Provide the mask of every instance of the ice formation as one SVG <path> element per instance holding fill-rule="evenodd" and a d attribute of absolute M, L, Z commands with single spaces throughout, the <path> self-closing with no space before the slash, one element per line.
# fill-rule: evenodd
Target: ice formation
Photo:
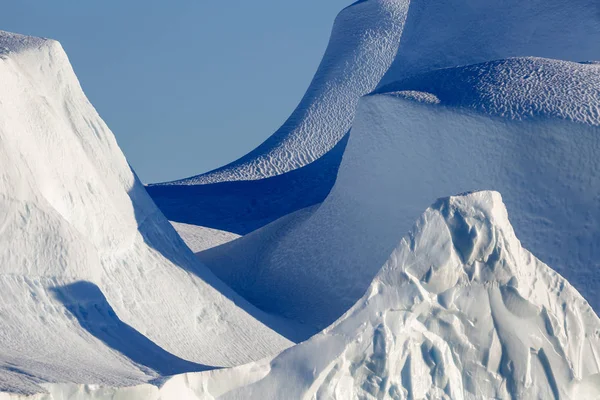
<path fill-rule="evenodd" d="M 153 203 L 131 170 L 111 133 L 84 95 L 62 48 L 58 42 L 0 32 L 0 318 L 0 389 L 21 392 L 39 392 L 39 382 L 72 382 L 120 385 L 149 380 L 161 374 L 236 365 L 274 354 L 293 344 L 264 324 L 276 327 L 279 322 L 259 311 L 229 289 L 197 260 Z"/>
<path fill-rule="evenodd" d="M 185 223 L 232 231 L 245 234 L 294 211 L 323 202 L 332 187 L 341 158 L 341 153 L 329 154 L 350 127 L 355 116 L 358 98 L 377 86 L 382 87 L 415 74 L 426 73 L 440 68 L 460 66 L 514 57 L 534 56 L 578 62 L 600 60 L 600 3 L 595 0 L 533 0 L 525 2 L 515 0 L 484 2 L 477 0 L 443 0 L 434 2 L 421 0 L 362 0 L 344 10 L 337 19 L 327 52 L 310 88 L 297 109 L 283 127 L 256 149 L 237 161 L 205 174 L 149 188 L 150 194 L 168 218 Z M 284 177 L 294 171 L 294 179 L 262 180 L 275 175 Z M 193 187 L 215 182 L 229 182 L 228 186 Z M 265 192 L 259 199 L 247 193 Z M 231 184 L 240 180 L 254 180 L 241 185 Z M 227 215 L 234 215 L 237 222 L 227 221 Z M 226 198 L 226 206 L 214 198 Z"/>
<path fill-rule="evenodd" d="M 123 389 L 116 389 L 67 385 L 44 385 L 50 394 L 38 399 L 59 400 L 127 398 L 133 400 L 218 399 L 426 399 L 475 399 L 502 398 L 525 399 L 597 399 L 600 395 L 600 321 L 588 304 L 569 283 L 523 248 L 514 233 L 500 195 L 495 192 L 477 192 L 439 200 L 425 212 L 393 251 L 363 296 L 345 315 L 321 333 L 273 358 L 231 369 L 188 374 L 170 378 L 155 386 L 147 385 Z"/>
<path fill-rule="evenodd" d="M 179 185 L 206 184 L 227 181 L 253 180 L 280 175 L 308 164 L 318 159 L 334 147 L 348 131 L 351 125 L 356 105 L 360 97 L 372 91 L 389 68 L 397 51 L 407 11 L 408 0 L 370 0 L 357 2 L 343 10 L 336 19 L 327 50 L 311 84 L 297 108 L 281 128 L 256 149 L 233 163 L 205 174 L 169 183 Z"/>
<path fill-rule="evenodd" d="M 596 292 L 600 253 L 600 118 L 600 66 L 535 58 L 517 58 L 469 66 L 440 70 L 412 77 L 362 99 L 335 186 L 323 205 L 288 217 L 294 226 L 274 236 L 270 226 L 200 256 L 229 285 L 265 310 L 323 328 L 340 316 L 360 297 L 395 244 L 430 201 L 445 194 L 482 189 L 498 190 L 503 194 L 519 237 L 527 247 L 570 280 L 594 307 L 600 308 Z M 246 242 L 251 242 L 254 253 L 248 252 Z"/>
<path fill-rule="evenodd" d="M 207 174 L 148 188 L 170 224 L 132 172 L 111 133 L 86 98 L 58 42 L 0 32 L 0 280 L 0 400 L 174 399 L 465 399 L 500 398 L 600 399 L 600 323 L 592 307 L 599 311 L 600 204 L 600 64 L 585 61 L 600 59 L 600 5 L 596 0 L 547 0 L 484 2 L 473 0 L 360 0 L 339 14 L 322 64 L 300 105 L 282 128 L 248 156 Z M 421 215 L 433 199 L 456 193 L 466 193 L 438 201 Z"/>

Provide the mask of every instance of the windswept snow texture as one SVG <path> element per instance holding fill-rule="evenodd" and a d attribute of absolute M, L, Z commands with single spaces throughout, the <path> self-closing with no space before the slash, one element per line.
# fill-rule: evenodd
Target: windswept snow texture
<path fill-rule="evenodd" d="M 356 105 L 360 97 L 372 91 L 391 64 L 397 51 L 408 6 L 408 0 L 370 0 L 358 2 L 343 10 L 336 19 L 329 44 L 321 64 L 307 92 L 295 111 L 281 128 L 256 149 L 233 163 L 205 174 L 167 184 L 187 185 L 204 184 L 228 181 L 253 180 L 275 176 L 301 167 L 318 159 L 334 147 L 348 131 L 352 122 Z"/>
<path fill-rule="evenodd" d="M 150 187 L 149 191 L 161 210 L 171 219 L 185 223 L 245 234 L 289 213 L 321 202 L 330 191 L 341 157 L 328 156 L 319 166 L 296 174 L 293 185 L 286 179 L 261 183 L 255 187 L 250 183 L 194 189 L 194 185 L 228 181 L 255 180 L 287 173 L 322 158 L 335 145 L 351 126 L 359 97 L 396 81 L 441 68 L 467 65 L 512 57 L 534 56 L 574 61 L 600 60 L 600 2 L 593 0 L 533 0 L 525 2 L 518 0 L 495 1 L 465 0 L 366 0 L 357 2 L 343 11 L 337 19 L 326 54 L 306 95 L 288 121 L 271 137 L 251 153 L 226 166 L 202 175 L 165 184 L 175 187 Z M 261 196 L 239 194 L 265 192 Z M 227 215 L 236 215 L 234 224 Z M 298 198 L 307 199 L 298 203 Z"/>
<path fill-rule="evenodd" d="M 129 167 L 112 134 L 85 97 L 63 50 L 58 42 L 0 32 L 0 217 L 0 387 L 0 391 L 37 392 L 41 382 L 64 382 L 127 385 L 155 378 L 160 374 L 205 369 L 209 366 L 233 366 L 275 354 L 292 344 L 255 318 L 275 327 L 280 323 L 251 306 L 228 288 L 197 260 L 156 207 Z"/>
<path fill-rule="evenodd" d="M 341 318 L 319 335 L 282 353 L 269 362 L 263 361 L 232 369 L 177 376 L 166 380 L 159 389 L 148 385 L 119 390 L 47 384 L 48 400 L 128 398 L 132 400 L 217 399 L 229 400 L 266 399 L 492 399 L 597 399 L 600 394 L 600 321 L 588 304 L 568 282 L 522 247 L 509 222 L 500 194 L 493 192 L 478 192 L 439 200 L 420 217 L 408 235 L 401 239 L 361 299 Z"/>
<path fill-rule="evenodd" d="M 315 210 L 274 237 L 269 225 L 253 234 L 200 255 L 218 276 L 263 309 L 322 329 L 343 314 L 362 294 L 382 263 L 432 197 L 481 189 L 502 191 L 520 239 L 545 262 L 551 264 L 577 288 L 595 308 L 600 310 L 600 299 L 595 293 L 599 284 L 600 236 L 600 65 L 527 58 L 500 61 L 428 73 L 392 85 L 391 92 L 368 96 L 362 99 L 336 183 L 329 197 Z M 256 256 L 242 257 L 250 242 L 265 244 Z"/>
<path fill-rule="evenodd" d="M 403 27 L 402 40 L 394 62 L 380 84 L 382 86 L 417 73 L 427 72 L 435 69 L 473 64 L 512 57 L 534 56 L 571 61 L 591 61 L 600 59 L 600 3 L 596 0 L 512 0 L 492 1 L 470 0 L 411 0 L 406 23 Z"/>

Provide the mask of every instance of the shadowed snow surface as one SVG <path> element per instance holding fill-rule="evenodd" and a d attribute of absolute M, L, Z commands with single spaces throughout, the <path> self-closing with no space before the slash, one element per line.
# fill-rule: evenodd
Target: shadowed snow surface
<path fill-rule="evenodd" d="M 142 386 L 126 389 L 105 389 L 60 385 L 45 385 L 54 400 L 87 398 L 108 399 L 126 395 L 128 399 L 287 399 L 316 398 L 339 399 L 467 399 L 500 398 L 594 399 L 600 394 L 599 379 L 600 321 L 586 301 L 562 278 L 521 246 L 513 231 L 500 195 L 494 192 L 478 192 L 439 200 L 420 217 L 410 232 L 397 245 L 363 296 L 346 314 L 320 334 L 272 359 L 232 369 L 177 376 L 162 382 L 160 387 Z"/>
<path fill-rule="evenodd" d="M 268 226 L 248 236 L 200 255 L 219 276 L 265 310 L 323 328 L 344 313 L 362 294 L 382 263 L 430 200 L 443 195 L 481 189 L 493 189 L 503 192 L 516 230 L 524 244 L 571 281 L 593 306 L 600 308 L 596 294 L 600 253 L 600 164 L 599 69 L 597 65 L 528 58 L 513 59 L 427 73 L 392 85 L 390 91 L 362 98 L 335 186 L 325 202 L 289 229 L 273 237 Z M 244 258 L 246 242 L 265 243 L 258 254 Z"/>
<path fill-rule="evenodd" d="M 256 309 L 228 288 L 197 260 L 153 203 L 129 167 L 113 136 L 84 95 L 62 48 L 57 42 L 0 32 L 0 243 L 0 320 L 0 390 L 23 392 L 39 391 L 40 382 L 102 383 L 119 386 L 152 379 L 162 373 L 205 369 L 209 366 L 233 366 L 272 355 L 293 344 L 255 318 L 275 327 L 281 323 Z"/>

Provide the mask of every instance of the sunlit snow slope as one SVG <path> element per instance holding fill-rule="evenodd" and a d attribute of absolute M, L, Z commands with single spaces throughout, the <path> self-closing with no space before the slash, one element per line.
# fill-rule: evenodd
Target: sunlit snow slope
<path fill-rule="evenodd" d="M 328 48 L 311 84 L 297 108 L 281 128 L 256 149 L 238 160 L 208 173 L 181 180 L 148 186 L 148 191 L 163 213 L 172 221 L 224 230 L 239 234 L 246 234 L 298 209 L 315 205 L 323 201 L 333 185 L 346 143 L 345 136 L 351 125 L 359 98 L 375 89 L 392 62 L 396 53 L 407 11 L 407 0 L 369 0 L 358 2 L 343 10 L 336 19 Z"/>
<path fill-rule="evenodd" d="M 450 400 L 503 398 L 596 400 L 600 394 L 600 321 L 588 304 L 568 282 L 522 247 L 511 226 L 500 195 L 495 192 L 477 192 L 439 200 L 420 217 L 408 235 L 401 239 L 361 299 L 342 317 L 322 333 L 274 358 L 234 369 L 177 376 L 166 381 L 159 388 L 148 385 L 121 390 L 46 384 L 50 394 L 44 399 L 59 400 L 127 398 L 133 400 L 216 399 L 446 399 Z"/>
<path fill-rule="evenodd" d="M 287 214 L 322 202 L 329 192 L 337 174 L 341 153 L 328 153 L 350 127 L 355 115 L 357 100 L 377 86 L 381 87 L 414 74 L 428 72 L 439 68 L 460 66 L 518 56 L 534 56 L 576 61 L 600 60 L 600 2 L 593 0 L 533 0 L 525 2 L 517 0 L 495 1 L 465 0 L 367 0 L 358 2 L 343 11 L 336 21 L 329 47 L 312 83 L 300 105 L 283 127 L 258 148 L 239 160 L 209 173 L 170 183 L 171 187 L 159 186 L 150 187 L 149 191 L 161 210 L 172 220 L 245 234 Z M 199 184 L 258 179 L 256 186 L 248 182 L 240 186 L 233 184 L 198 188 Z M 291 170 L 295 171 L 294 179 L 285 178 L 272 181 L 261 179 L 275 175 L 286 177 Z M 320 162 L 313 168 L 300 168 L 314 161 Z M 227 218 L 234 214 L 236 224 Z M 265 193 L 260 196 L 252 195 L 258 192 Z"/>
<path fill-rule="evenodd" d="M 593 0 L 512 0 L 492 1 L 470 0 L 411 0 L 406 23 L 403 27 L 402 40 L 395 59 L 380 86 L 405 78 L 413 74 L 426 72 L 440 68 L 460 66 L 513 57 L 533 56 L 579 62 L 600 59 L 600 2 Z"/>
<path fill-rule="evenodd" d="M 0 210 L 0 391 L 32 392 L 39 390 L 38 383 L 49 381 L 126 385 L 166 374 L 240 364 L 274 354 L 291 343 L 256 319 L 277 327 L 277 323 L 238 297 L 197 260 L 155 206 L 129 167 L 113 136 L 84 95 L 64 52 L 58 42 L 0 32 Z"/>
<path fill-rule="evenodd" d="M 323 328 L 344 313 L 362 294 L 382 263 L 430 200 L 444 194 L 484 189 L 498 190 L 503 193 L 517 232 L 524 244 L 568 279 L 594 307 L 600 308 L 596 290 L 600 282 L 600 167 L 600 66 L 535 58 L 518 58 L 426 73 L 397 83 L 382 92 L 362 99 L 336 183 L 329 197 L 318 208 L 286 217 L 289 229 L 275 231 L 270 225 L 250 235 L 199 255 L 221 278 L 261 308 Z M 246 253 L 250 242 L 256 253 Z"/>
<path fill-rule="evenodd" d="M 350 128 L 358 99 L 374 89 L 391 64 L 397 49 L 406 15 L 408 0 L 362 0 L 343 10 L 336 19 L 328 47 L 320 66 L 307 92 L 298 107 L 282 127 L 255 150 L 235 162 L 211 172 L 172 183 L 189 185 L 242 180 L 254 180 L 282 174 L 315 161 L 334 147 Z"/>

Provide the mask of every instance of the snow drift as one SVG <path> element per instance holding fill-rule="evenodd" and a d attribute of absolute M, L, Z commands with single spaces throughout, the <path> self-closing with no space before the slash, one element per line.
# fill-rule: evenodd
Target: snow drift
<path fill-rule="evenodd" d="M 400 81 L 379 93 L 362 98 L 336 183 L 329 197 L 318 208 L 287 217 L 291 227 L 273 235 L 269 226 L 238 240 L 199 255 L 219 277 L 263 309 L 323 328 L 339 317 L 360 297 L 386 257 L 429 201 L 446 193 L 490 189 L 503 192 L 517 233 L 525 245 L 562 274 L 599 310 L 600 302 L 595 294 L 600 256 L 600 167 L 598 157 L 600 150 L 600 66 L 534 58 L 518 58 L 436 71 Z M 244 258 L 250 240 L 257 253 Z"/>
<path fill-rule="evenodd" d="M 522 247 L 509 222 L 506 209 L 499 194 L 494 192 L 478 192 L 439 200 L 420 217 L 410 232 L 398 244 L 361 299 L 342 317 L 322 333 L 274 358 L 233 369 L 177 376 L 164 381 L 159 388 L 148 385 L 125 389 L 47 385 L 50 394 L 43 399 L 110 399 L 125 396 L 129 399 L 294 399 L 309 398 L 346 399 L 466 399 L 499 398 L 594 399 L 600 396 L 599 371 L 600 321 L 588 304 L 569 283 Z"/>
<path fill-rule="evenodd" d="M 0 234 L 0 320 L 0 390 L 36 392 L 41 382 L 99 383 L 121 385 L 148 380 L 162 374 L 205 369 L 211 366 L 232 366 L 274 354 L 292 343 L 255 319 L 259 318 L 274 327 L 278 323 L 237 296 L 196 259 L 155 206 L 129 167 L 112 134 L 85 97 L 62 48 L 58 42 L 0 32 Z"/>

